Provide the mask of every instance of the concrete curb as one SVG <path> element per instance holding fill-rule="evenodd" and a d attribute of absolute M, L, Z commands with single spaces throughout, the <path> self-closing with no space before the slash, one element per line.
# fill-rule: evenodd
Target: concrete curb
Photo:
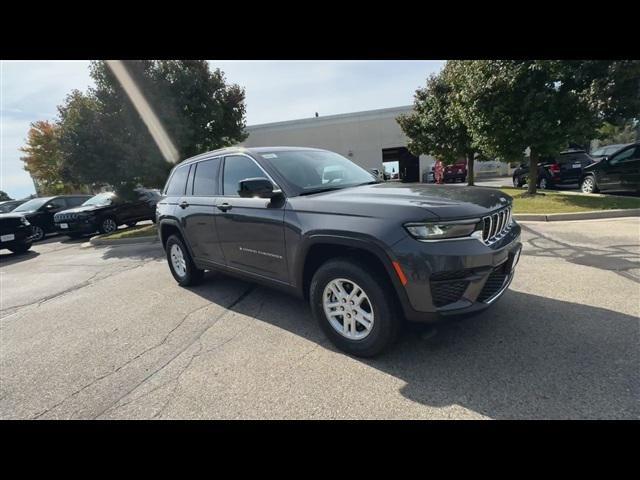
<path fill-rule="evenodd" d="M 89 238 L 91 240 L 83 245 L 91 246 L 101 246 L 124 245 L 156 243 L 160 240 L 157 235 L 130 238 L 116 239 L 105 239 L 100 235 Z"/>
<path fill-rule="evenodd" d="M 561 221 L 582 220 L 608 218 L 620 218 L 625 217 L 640 216 L 640 208 L 634 209 L 618 209 L 591 211 L 583 212 L 567 213 L 545 214 L 514 214 L 513 217 L 519 221 Z"/>

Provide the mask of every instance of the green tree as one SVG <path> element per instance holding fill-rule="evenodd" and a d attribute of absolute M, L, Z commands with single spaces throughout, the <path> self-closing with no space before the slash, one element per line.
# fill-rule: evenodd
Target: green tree
<path fill-rule="evenodd" d="M 152 187 L 162 186 L 172 165 L 165 161 L 145 124 L 117 79 L 104 61 L 91 63 L 90 71 L 95 85 L 88 93 L 73 92 L 59 109 L 66 176 L 94 184 L 109 184 L 124 194 L 137 185 Z M 214 149 L 232 145 L 245 139 L 245 121 L 244 90 L 236 85 L 228 85 L 219 70 L 211 71 L 206 61 L 124 61 L 128 72 L 162 124 L 179 153 L 180 158 L 185 158 Z"/>
<path fill-rule="evenodd" d="M 427 154 L 436 156 L 445 163 L 452 163 L 461 157 L 466 158 L 468 167 L 468 185 L 474 185 L 474 162 L 476 151 L 472 144 L 472 139 L 464 123 L 452 108 L 453 94 L 455 84 L 451 82 L 450 76 L 446 68 L 439 74 L 430 76 L 427 80 L 426 88 L 417 89 L 414 99 L 414 108 L 412 113 L 399 116 L 397 120 L 402 130 L 409 138 L 408 148 L 414 155 Z"/>
<path fill-rule="evenodd" d="M 5 192 L 0 190 L 0 201 L 5 201 L 12 200 L 12 198 Z"/>
<path fill-rule="evenodd" d="M 620 125 L 606 122 L 598 129 L 596 138 L 599 145 L 631 143 L 640 140 L 638 133 L 640 122 L 636 121 L 627 121 Z"/>
<path fill-rule="evenodd" d="M 552 155 L 572 141 L 592 138 L 603 121 L 623 117 L 627 118 L 636 116 L 640 105 L 640 62 L 626 61 L 549 61 L 476 60 L 448 62 L 447 66 L 460 86 L 455 91 L 452 105 L 469 130 L 476 148 L 490 155 L 504 159 L 518 159 L 526 149 L 530 149 L 528 194 L 535 194 L 537 183 L 537 164 L 541 156 Z"/>
<path fill-rule="evenodd" d="M 84 189 L 73 182 L 66 181 L 62 172 L 62 152 L 60 144 L 60 127 L 54 123 L 47 121 L 37 121 L 32 123 L 27 135 L 26 145 L 19 149 L 27 155 L 20 158 L 24 163 L 24 169 L 29 172 L 36 184 L 40 195 L 56 195 L 68 193 L 75 193 Z"/>

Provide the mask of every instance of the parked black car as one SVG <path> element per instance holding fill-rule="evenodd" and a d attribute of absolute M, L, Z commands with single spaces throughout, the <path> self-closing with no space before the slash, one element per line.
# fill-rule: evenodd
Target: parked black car
<path fill-rule="evenodd" d="M 159 191 L 139 188 L 135 190 L 135 200 L 126 200 L 112 192 L 101 193 L 87 200 L 80 206 L 57 213 L 54 218 L 56 230 L 73 238 L 97 232 L 103 233 L 111 233 L 123 224 L 134 226 L 138 221 L 151 220 L 155 221 L 155 208 L 160 195 Z"/>
<path fill-rule="evenodd" d="M 35 242 L 43 239 L 47 233 L 55 232 L 53 216 L 58 212 L 81 204 L 91 196 L 85 195 L 61 195 L 63 196 L 45 197 L 40 197 L 32 199 L 15 208 L 9 215 L 18 214 L 26 217 L 32 226 L 33 234 L 32 240 Z"/>
<path fill-rule="evenodd" d="M 615 153 L 619 150 L 631 144 L 613 144 L 611 145 L 604 146 L 592 151 L 589 155 L 595 159 L 595 160 L 599 160 L 606 156 L 610 156 Z"/>
<path fill-rule="evenodd" d="M 476 313 L 489 307 L 507 290 L 521 251 L 520 228 L 511 216 L 512 199 L 498 190 L 487 188 L 381 182 L 346 158 L 329 151 L 291 147 L 266 147 L 262 148 L 230 148 L 207 153 L 182 162 L 173 169 L 157 207 L 159 233 L 172 275 L 182 287 L 201 281 L 205 269 L 219 270 L 281 289 L 310 300 L 311 311 L 328 337 L 340 348 L 355 355 L 370 356 L 379 353 L 393 341 L 404 317 L 412 321 L 432 321 L 451 315 Z M 332 172 L 331 181 L 325 181 L 327 170 Z"/>
<path fill-rule="evenodd" d="M 595 161 L 585 150 L 568 150 L 560 153 L 557 157 L 542 159 L 538 164 L 538 173 L 537 184 L 538 188 L 543 189 L 552 188 L 559 185 L 578 185 L 582 174 L 583 168 L 591 164 Z M 521 187 L 527 183 L 529 168 L 528 163 L 523 163 L 513 172 L 513 183 L 514 187 Z"/>
<path fill-rule="evenodd" d="M 12 200 L 4 201 L 0 202 L 0 214 L 3 213 L 7 213 L 12 211 L 19 206 L 27 201 L 26 199 L 22 200 Z"/>
<path fill-rule="evenodd" d="M 19 214 L 10 214 L 0 215 L 0 249 L 8 249 L 14 253 L 23 253 L 29 250 L 32 244 L 32 229 L 28 220 L 23 216 Z"/>
<path fill-rule="evenodd" d="M 603 157 L 597 162 L 585 168 L 580 180 L 580 187 L 583 193 L 594 193 L 600 191 L 627 191 L 640 192 L 640 143 L 634 143 L 626 146 L 610 156 Z"/>

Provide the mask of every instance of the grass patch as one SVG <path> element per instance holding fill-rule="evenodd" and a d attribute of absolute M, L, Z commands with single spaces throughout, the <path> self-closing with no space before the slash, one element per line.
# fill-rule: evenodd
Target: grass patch
<path fill-rule="evenodd" d="M 621 197 L 609 195 L 602 196 L 583 194 L 566 194 L 561 192 L 545 190 L 543 195 L 537 195 L 533 197 L 524 196 L 526 189 L 519 189 L 508 187 L 504 187 L 499 190 L 513 197 L 514 207 L 514 213 L 535 213 L 546 214 L 580 212 L 602 210 L 640 208 L 640 198 Z"/>
<path fill-rule="evenodd" d="M 111 234 L 102 236 L 101 238 L 110 240 L 113 239 L 125 239 L 141 237 L 153 236 L 157 236 L 157 228 L 155 224 L 150 225 L 136 226 L 135 227 L 127 228 L 115 231 Z"/>

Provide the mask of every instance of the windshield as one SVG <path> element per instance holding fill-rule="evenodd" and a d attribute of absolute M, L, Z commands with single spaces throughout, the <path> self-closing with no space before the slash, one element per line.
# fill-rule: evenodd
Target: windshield
<path fill-rule="evenodd" d="M 87 206 L 91 205 L 96 206 L 102 206 L 111 205 L 113 202 L 116 195 L 110 192 L 104 192 L 106 193 L 101 193 L 89 199 L 82 204 L 83 206 Z"/>
<path fill-rule="evenodd" d="M 50 200 L 51 200 L 51 197 L 47 197 L 43 198 L 37 198 L 30 200 L 23 204 L 18 207 L 13 211 L 17 212 L 24 211 L 31 211 L 36 210 L 42 206 Z"/>
<path fill-rule="evenodd" d="M 373 175 L 346 158 L 333 152 L 323 151 L 299 151 L 290 151 L 266 153 L 261 154 L 263 158 L 267 159 L 280 174 L 290 183 L 299 189 L 301 193 L 360 185 L 378 181 Z"/>
<path fill-rule="evenodd" d="M 0 204 L 0 213 L 6 213 L 11 211 L 15 208 L 17 204 L 13 202 L 7 202 L 9 203 Z"/>

